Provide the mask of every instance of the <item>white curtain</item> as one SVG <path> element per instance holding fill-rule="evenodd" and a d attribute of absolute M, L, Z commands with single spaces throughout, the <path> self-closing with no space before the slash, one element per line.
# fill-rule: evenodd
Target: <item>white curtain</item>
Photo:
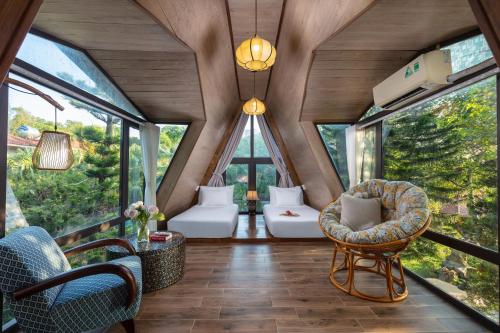
<path fill-rule="evenodd" d="M 357 126 L 353 125 L 345 129 L 346 143 L 346 153 L 348 170 L 349 178 L 349 187 L 354 187 L 357 183 L 357 176 L 356 153 L 356 127 Z"/>
<path fill-rule="evenodd" d="M 144 205 L 156 205 L 156 184 L 157 162 L 159 145 L 160 131 L 159 127 L 151 123 L 140 124 L 140 136 L 142 152 L 145 183 L 144 200 Z M 156 221 L 149 221 L 148 227 L 153 231 L 157 231 L 157 225 Z"/>
<path fill-rule="evenodd" d="M 221 156 L 213 173 L 211 178 L 208 183 L 208 186 L 215 186 L 219 187 L 225 185 L 223 177 L 223 174 L 229 165 L 242 137 L 244 130 L 249 118 L 247 114 L 241 112 L 240 117 L 233 131 Z"/>
<path fill-rule="evenodd" d="M 280 151 L 276 143 L 269 127 L 264 117 L 262 116 L 256 116 L 265 144 L 269 152 L 274 165 L 275 165 L 276 169 L 280 175 L 280 178 L 278 186 L 281 187 L 293 187 L 294 185 Z"/>

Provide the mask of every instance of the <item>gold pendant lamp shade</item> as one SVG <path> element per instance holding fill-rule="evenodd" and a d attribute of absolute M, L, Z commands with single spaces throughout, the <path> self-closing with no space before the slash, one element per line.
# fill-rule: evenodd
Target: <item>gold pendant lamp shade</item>
<path fill-rule="evenodd" d="M 264 114 L 266 110 L 265 104 L 257 98 L 254 97 L 244 103 L 243 108 L 243 112 L 250 116 L 254 115 L 256 116 Z"/>
<path fill-rule="evenodd" d="M 56 131 L 43 131 L 40 139 L 32 156 L 32 161 L 35 168 L 41 170 L 67 170 L 74 164 L 74 157 L 71 145 L 71 140 L 69 134 Z"/>
<path fill-rule="evenodd" d="M 268 69 L 274 64 L 276 57 L 276 49 L 272 46 L 270 42 L 255 35 L 255 36 L 242 42 L 236 51 L 237 64 L 247 70 L 254 71 L 263 71 Z"/>

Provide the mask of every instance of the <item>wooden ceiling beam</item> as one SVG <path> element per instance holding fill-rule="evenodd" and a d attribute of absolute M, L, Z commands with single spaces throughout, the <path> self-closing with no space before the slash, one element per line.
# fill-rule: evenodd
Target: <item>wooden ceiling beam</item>
<path fill-rule="evenodd" d="M 320 0 L 314 2 L 295 0 L 287 0 L 277 48 L 277 59 L 272 71 L 266 102 L 279 131 L 291 161 L 295 168 L 301 180 L 306 186 L 310 204 L 316 208 L 322 208 L 343 191 L 339 177 L 324 172 L 323 161 L 329 161 L 326 151 L 313 150 L 309 141 L 317 139 L 313 130 L 314 123 L 306 122 L 299 122 L 306 86 L 308 74 L 311 66 L 314 50 L 323 42 L 341 31 L 372 5 L 373 0 L 340 1 Z"/>
<path fill-rule="evenodd" d="M 6 76 L 25 37 L 28 32 L 41 5 L 43 0 L 2 0 L 0 3 L 0 85 Z"/>
<path fill-rule="evenodd" d="M 157 199 L 160 208 L 170 217 L 179 213 L 190 207 L 197 186 L 203 183 L 205 173 L 214 157 L 218 146 L 231 124 L 235 114 L 239 109 L 240 102 L 234 63 L 227 9 L 225 0 L 200 1 L 196 0 L 134 0 L 152 15 L 158 21 L 172 29 L 173 33 L 194 51 L 196 55 L 206 120 L 199 131 L 188 134 L 187 141 L 191 140 L 191 135 L 196 135 L 196 140 L 190 152 L 179 157 L 185 163 L 182 171 L 175 174 L 168 173 L 158 192 Z"/>

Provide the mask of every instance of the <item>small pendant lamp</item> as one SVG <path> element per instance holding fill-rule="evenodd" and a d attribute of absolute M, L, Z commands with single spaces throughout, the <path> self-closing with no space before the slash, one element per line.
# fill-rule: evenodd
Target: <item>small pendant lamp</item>
<path fill-rule="evenodd" d="M 265 105 L 262 101 L 255 97 L 255 73 L 254 71 L 253 80 L 253 95 L 254 97 L 246 101 L 243 106 L 243 112 L 250 116 L 254 115 L 256 116 L 264 114 L 266 110 L 266 106 Z"/>
<path fill-rule="evenodd" d="M 263 39 L 257 35 L 257 0 L 255 0 L 255 33 L 253 37 L 242 42 L 235 52 L 235 54 L 238 65 L 247 70 L 254 71 L 263 71 L 273 66 L 276 58 L 276 50 L 269 41 Z"/>
<path fill-rule="evenodd" d="M 32 156 L 32 163 L 35 168 L 41 170 L 67 170 L 74 164 L 74 157 L 71 145 L 71 140 L 69 134 L 57 131 L 57 108 L 55 108 L 55 114 L 54 131 L 43 131 L 39 141 Z"/>

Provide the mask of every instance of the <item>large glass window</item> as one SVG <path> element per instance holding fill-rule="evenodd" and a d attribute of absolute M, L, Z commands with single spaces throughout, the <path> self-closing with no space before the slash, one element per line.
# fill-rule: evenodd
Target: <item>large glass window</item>
<path fill-rule="evenodd" d="M 247 209 L 246 194 L 248 189 L 249 175 L 249 168 L 248 164 L 236 164 L 234 163 L 229 165 L 226 171 L 226 185 L 234 185 L 233 199 L 234 203 L 238 205 L 240 211 L 246 211 Z"/>
<path fill-rule="evenodd" d="M 257 212 L 262 212 L 263 205 L 269 203 L 269 185 L 275 186 L 277 183 L 277 174 L 261 133 L 256 116 L 251 116 L 248 120 L 243 134 L 231 163 L 225 173 L 226 185 L 235 185 L 233 200 L 239 205 L 240 212 L 247 212 L 247 205 L 246 196 L 247 190 L 257 190 L 259 201 L 257 201 Z"/>
<path fill-rule="evenodd" d="M 104 100 L 137 117 L 144 119 L 142 115 L 123 94 L 106 76 L 95 64 L 88 56 L 81 51 L 30 33 L 28 33 L 17 55 L 17 58 L 32 65 L 77 87 Z"/>
<path fill-rule="evenodd" d="M 427 193 L 433 218 L 430 229 L 465 242 L 498 252 L 497 181 L 497 96 L 496 77 L 491 77 L 460 90 L 393 115 L 383 122 L 384 178 L 391 180 L 407 180 L 423 188 Z M 416 242 L 405 254 L 406 266 L 442 289 L 498 322 L 498 266 L 431 241 L 422 239 Z"/>
<path fill-rule="evenodd" d="M 499 270 L 498 265 L 493 264 L 462 252 L 426 239 L 421 237 L 412 243 L 408 249 L 402 253 L 402 259 L 403 265 L 445 292 L 470 306 L 498 323 L 499 313 Z"/>
<path fill-rule="evenodd" d="M 158 157 L 157 166 L 157 188 L 160 184 L 171 162 L 188 127 L 188 125 L 182 124 L 159 124 L 160 130 L 160 137 Z"/>
<path fill-rule="evenodd" d="M 319 124 L 317 127 L 324 144 L 332 162 L 343 184 L 344 188 L 349 188 L 349 177 L 346 146 L 346 129 L 351 125 L 341 124 Z"/>
<path fill-rule="evenodd" d="M 442 50 L 450 50 L 452 65 L 452 72 L 455 73 L 474 66 L 493 57 L 493 55 L 484 36 L 482 34 L 466 39 L 442 48 Z"/>
<path fill-rule="evenodd" d="M 33 166 L 31 156 L 43 130 L 54 130 L 54 108 L 37 96 L 26 94 L 9 88 L 9 111 L 7 208 L 6 231 L 8 233 L 17 228 L 32 225 L 40 226 L 56 237 L 120 216 L 119 187 L 121 120 L 96 108 L 14 75 L 10 76 L 16 79 L 28 83 L 54 98 L 65 107 L 64 111 L 58 113 L 58 130 L 70 134 L 72 147 L 75 157 L 75 163 L 69 170 L 62 172 L 36 170 Z"/>
<path fill-rule="evenodd" d="M 496 90 L 496 78 L 492 77 L 456 92 L 394 115 L 384 122 L 384 170 L 386 179 L 407 180 L 423 188 L 429 197 L 433 215 L 432 230 L 494 250 L 498 250 L 497 233 L 497 161 Z"/>

